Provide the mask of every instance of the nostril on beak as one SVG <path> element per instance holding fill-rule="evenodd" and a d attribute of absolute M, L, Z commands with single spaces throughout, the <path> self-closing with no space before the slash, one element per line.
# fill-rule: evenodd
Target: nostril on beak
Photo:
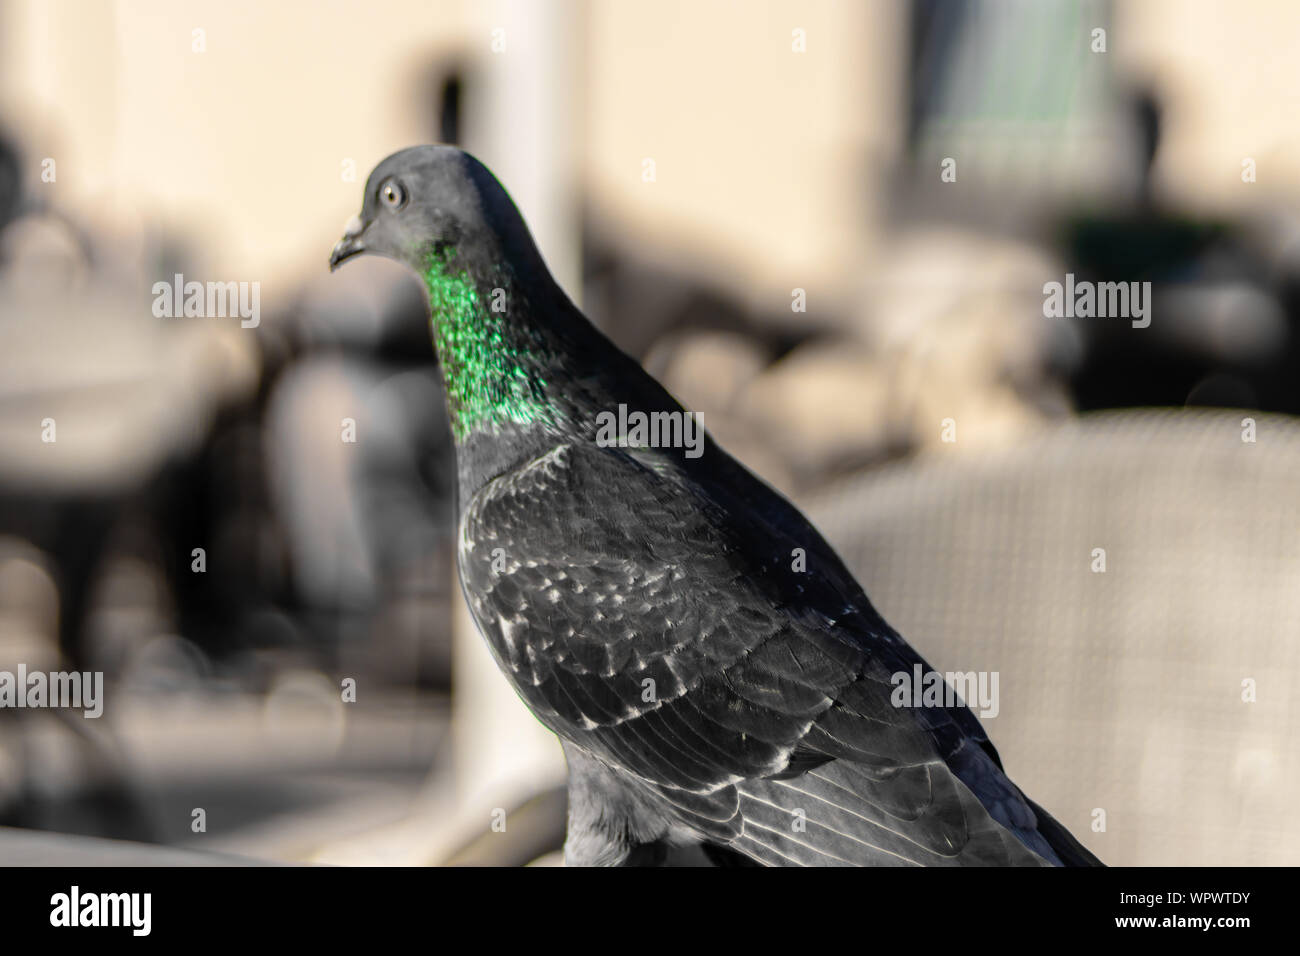
<path fill-rule="evenodd" d="M 365 224 L 359 215 L 355 215 L 345 224 L 344 234 L 344 238 L 354 238 L 364 230 Z"/>

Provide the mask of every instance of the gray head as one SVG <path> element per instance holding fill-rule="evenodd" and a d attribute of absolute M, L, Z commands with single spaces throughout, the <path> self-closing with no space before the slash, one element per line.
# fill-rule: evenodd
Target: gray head
<path fill-rule="evenodd" d="M 386 158 L 372 172 L 366 184 L 362 211 L 347 224 L 343 238 L 336 244 L 330 257 L 331 272 L 346 260 L 360 254 L 376 254 L 401 262 L 423 274 L 431 254 L 451 251 L 469 268 L 508 260 L 527 269 L 541 262 L 523 220 L 503 187 L 483 164 L 466 152 L 452 146 L 432 145 L 407 148 Z"/>

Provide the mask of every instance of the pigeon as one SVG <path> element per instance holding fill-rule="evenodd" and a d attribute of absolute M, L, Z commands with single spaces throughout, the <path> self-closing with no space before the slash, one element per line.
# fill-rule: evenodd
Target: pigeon
<path fill-rule="evenodd" d="M 951 695 L 899 695 L 900 678 L 938 675 L 885 621 L 833 549 L 793 505 L 725 452 L 666 390 L 589 322 L 553 279 L 514 201 L 483 163 L 454 146 L 430 145 L 401 150 L 379 163 L 367 181 L 363 204 L 330 255 L 330 270 L 363 253 L 388 257 L 413 269 L 424 281 L 456 454 L 459 570 L 464 598 L 498 665 L 535 717 L 560 738 L 569 771 L 565 865 L 863 866 L 868 865 L 1102 865 L 1068 831 L 1012 783 L 975 715 Z"/>

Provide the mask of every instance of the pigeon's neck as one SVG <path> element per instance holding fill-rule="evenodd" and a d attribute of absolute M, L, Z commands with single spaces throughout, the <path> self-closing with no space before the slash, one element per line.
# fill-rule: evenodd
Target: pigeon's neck
<path fill-rule="evenodd" d="M 444 248 L 428 256 L 424 277 L 430 304 L 432 333 L 442 372 L 453 436 L 460 443 L 475 431 L 495 431 L 507 426 L 529 426 L 554 422 L 555 411 L 547 393 L 558 357 L 557 351 L 536 324 L 512 320 L 512 316 L 548 305 L 528 301 L 519 282 L 507 265 L 480 262 L 457 254 L 454 248 Z"/>
<path fill-rule="evenodd" d="M 465 502 L 482 482 L 564 441 L 597 441 L 602 412 L 615 413 L 624 406 L 647 414 L 683 410 L 633 359 L 621 352 L 588 321 L 554 282 L 530 240 L 509 251 L 473 246 L 458 250 L 447 245 L 422 258 L 430 305 L 432 333 L 439 359 Z"/>

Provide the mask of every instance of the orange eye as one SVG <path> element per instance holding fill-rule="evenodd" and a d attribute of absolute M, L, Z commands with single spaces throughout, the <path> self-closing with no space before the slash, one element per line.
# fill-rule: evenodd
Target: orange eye
<path fill-rule="evenodd" d="M 389 180 L 381 185 L 379 193 L 381 202 L 387 207 L 394 210 L 402 208 L 406 201 L 406 193 L 402 185 L 394 180 Z"/>

